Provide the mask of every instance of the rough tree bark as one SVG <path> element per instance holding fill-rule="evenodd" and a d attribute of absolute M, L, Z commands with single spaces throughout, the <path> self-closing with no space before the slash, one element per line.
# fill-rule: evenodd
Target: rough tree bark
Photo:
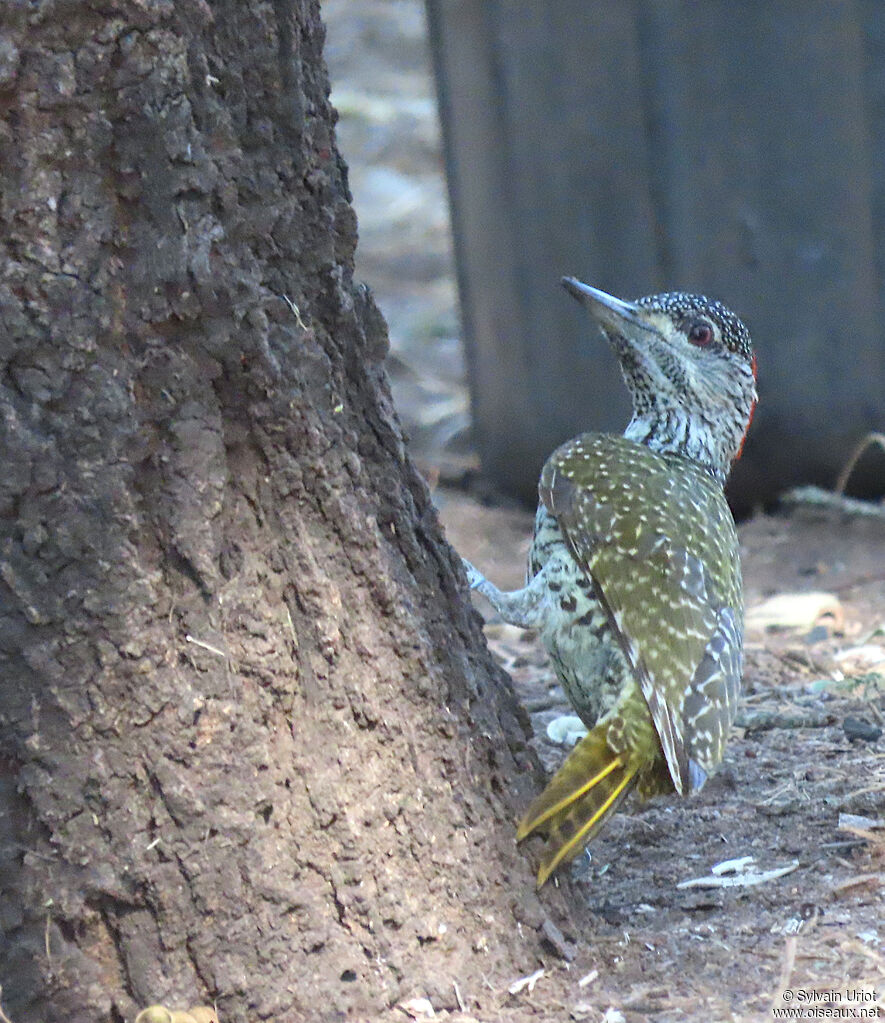
<path fill-rule="evenodd" d="M 317 0 L 48 0 L 5 5 L 0 48 L 2 274 L 0 544 L 0 979 L 4 1009 L 15 1022 L 129 1020 L 143 1004 L 217 1002 L 224 1021 L 315 1018 L 375 1012 L 409 994 L 428 994 L 438 1008 L 454 1004 L 452 962 L 462 982 L 530 967 L 536 938 L 516 921 L 539 922 L 530 867 L 512 845 L 512 819 L 534 782 L 524 718 L 490 662 L 426 491 L 405 453 L 382 369 L 387 330 L 369 295 L 351 281 L 356 225 L 334 139 Z"/>

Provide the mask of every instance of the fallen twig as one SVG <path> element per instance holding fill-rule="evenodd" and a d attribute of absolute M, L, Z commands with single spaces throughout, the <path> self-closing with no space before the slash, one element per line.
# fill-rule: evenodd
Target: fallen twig
<path fill-rule="evenodd" d="M 836 494 L 843 496 L 845 488 L 858 461 L 862 455 L 869 447 L 878 446 L 885 452 L 885 433 L 871 432 L 858 444 L 840 474 L 835 486 Z"/>
<path fill-rule="evenodd" d="M 846 513 L 861 516 L 885 518 L 885 504 L 878 504 L 827 491 L 815 486 L 805 486 L 791 489 L 785 493 L 781 499 L 785 504 L 806 504 L 817 506 L 834 508 Z"/>
<path fill-rule="evenodd" d="M 459 1009 L 462 1013 L 466 1012 L 466 1005 L 463 999 L 457 982 L 453 980 L 453 987 Z"/>
<path fill-rule="evenodd" d="M 223 651 L 217 648 L 188 634 L 184 636 L 186 641 L 187 642 L 206 650 L 224 659 L 227 659 L 228 655 Z"/>
<path fill-rule="evenodd" d="M 783 992 L 788 989 L 795 963 L 797 947 L 797 935 L 791 935 L 786 938 L 780 976 L 771 1001 L 771 1010 L 781 1004 Z"/>
<path fill-rule="evenodd" d="M 850 832 L 854 834 L 860 834 L 865 837 L 866 833 L 875 829 L 881 829 L 885 828 L 885 818 L 874 819 L 866 816 L 840 812 L 838 820 L 838 829 Z"/>
<path fill-rule="evenodd" d="M 867 873 L 855 875 L 836 885 L 832 889 L 833 893 L 840 893 L 854 887 L 872 883 L 885 884 L 885 873 Z"/>
<path fill-rule="evenodd" d="M 833 723 L 833 715 L 826 712 L 805 712 L 787 713 L 763 710 L 747 714 L 737 714 L 736 725 L 749 731 L 764 731 L 779 728 L 785 729 L 802 728 L 823 728 Z"/>
<path fill-rule="evenodd" d="M 2 1007 L 2 1001 L 0 1001 L 0 1023 L 13 1023 L 6 1014 Z M 2 985 L 0 985 L 0 1000 L 2 1000 Z"/>

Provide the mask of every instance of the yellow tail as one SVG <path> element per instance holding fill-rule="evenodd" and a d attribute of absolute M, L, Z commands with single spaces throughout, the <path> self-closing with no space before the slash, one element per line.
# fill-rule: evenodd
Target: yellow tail
<path fill-rule="evenodd" d="M 628 754 L 613 753 L 606 740 L 607 724 L 593 728 L 575 748 L 541 794 L 532 803 L 517 829 L 517 842 L 539 829 L 548 833 L 548 844 L 538 872 L 538 887 L 542 886 L 559 865 L 574 858 L 635 785 L 641 760 Z"/>

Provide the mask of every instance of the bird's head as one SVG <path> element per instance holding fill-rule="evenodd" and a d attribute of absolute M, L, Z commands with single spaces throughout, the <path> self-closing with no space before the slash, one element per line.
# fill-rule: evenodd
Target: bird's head
<path fill-rule="evenodd" d="M 723 482 L 740 451 L 756 405 L 756 362 L 749 332 L 739 318 L 724 305 L 702 296 L 676 292 L 657 294 L 627 303 L 570 277 L 561 279 L 566 289 L 586 307 L 614 349 L 633 402 L 633 417 L 625 435 L 660 451 L 681 454 L 708 466 Z"/>

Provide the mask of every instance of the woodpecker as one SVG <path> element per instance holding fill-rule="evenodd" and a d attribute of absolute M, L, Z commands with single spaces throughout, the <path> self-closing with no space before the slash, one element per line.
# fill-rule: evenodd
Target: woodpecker
<path fill-rule="evenodd" d="M 674 791 L 682 796 L 698 790 L 721 762 L 739 698 L 742 671 L 743 595 L 737 532 L 723 489 L 733 461 L 739 456 L 756 405 L 756 361 L 748 329 L 728 307 L 699 295 L 666 292 L 627 303 L 570 277 L 562 285 L 587 308 L 617 357 L 634 408 L 624 435 L 585 433 L 560 446 L 545 463 L 539 483 L 539 500 L 525 588 L 503 593 L 465 560 L 469 584 L 488 599 L 506 623 L 538 629 L 557 675 L 574 710 L 589 730 L 518 824 L 517 841 L 538 830 L 548 836 L 538 875 L 539 888 L 560 864 L 573 860 L 634 787 L 641 798 Z"/>

